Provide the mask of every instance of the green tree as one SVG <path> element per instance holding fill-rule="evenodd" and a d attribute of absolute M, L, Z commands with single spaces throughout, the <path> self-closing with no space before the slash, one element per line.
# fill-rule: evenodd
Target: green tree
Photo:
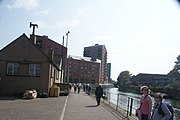
<path fill-rule="evenodd" d="M 168 89 L 166 90 L 171 89 L 176 90 L 180 90 L 179 85 L 180 87 L 180 82 L 178 81 L 170 83 L 166 86 L 165 85 L 165 89 Z"/>
<path fill-rule="evenodd" d="M 180 81 L 180 54 L 177 58 L 177 61 L 175 61 L 175 65 L 173 69 L 168 73 L 168 75 L 172 80 L 176 80 L 174 82 L 170 83 L 166 86 L 165 85 L 165 89 L 171 89 L 178 90 L 179 89 Z"/>
<path fill-rule="evenodd" d="M 175 65 L 173 69 L 174 70 L 172 70 L 168 73 L 168 77 L 169 75 L 172 79 L 176 78 L 174 79 L 180 79 L 180 54 L 177 58 L 177 61 L 175 61 Z"/>
<path fill-rule="evenodd" d="M 119 75 L 117 79 L 119 88 L 119 90 L 123 90 L 122 91 L 126 90 L 128 86 L 131 82 L 130 81 L 131 76 L 132 78 L 132 74 L 128 71 L 122 71 Z"/>
<path fill-rule="evenodd" d="M 180 73 L 176 70 L 175 69 L 171 70 L 168 74 L 168 76 L 170 76 L 173 80 L 173 78 L 178 79 L 180 79 Z"/>
<path fill-rule="evenodd" d="M 177 58 L 177 61 L 175 61 L 175 65 L 173 69 L 174 70 L 179 71 L 180 69 L 180 54 Z"/>

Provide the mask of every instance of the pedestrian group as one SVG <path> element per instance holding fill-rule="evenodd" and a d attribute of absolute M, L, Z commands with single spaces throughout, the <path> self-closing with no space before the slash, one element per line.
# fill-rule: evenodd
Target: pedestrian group
<path fill-rule="evenodd" d="M 146 86 L 142 86 L 140 90 L 142 94 L 141 98 L 140 99 L 140 105 L 138 109 L 136 109 L 136 116 L 137 116 L 139 120 L 173 120 L 173 108 L 172 106 L 168 104 L 163 102 L 163 96 L 160 92 L 154 93 Z M 150 94 L 151 96 L 152 94 L 155 100 L 155 102 L 153 106 L 152 108 L 152 102 Z"/>

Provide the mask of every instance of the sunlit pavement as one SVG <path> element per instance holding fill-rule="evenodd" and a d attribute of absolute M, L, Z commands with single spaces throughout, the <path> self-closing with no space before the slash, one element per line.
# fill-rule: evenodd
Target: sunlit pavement
<path fill-rule="evenodd" d="M 67 103 L 63 120 L 124 120 L 125 118 L 116 114 L 111 110 L 109 109 L 101 103 L 101 105 L 99 106 L 96 105 L 96 101 L 95 98 L 86 94 L 81 92 L 80 94 L 75 93 L 71 93 L 68 98 L 68 102 Z"/>
<path fill-rule="evenodd" d="M 122 116 L 118 114 L 116 114 L 115 110 L 109 108 L 105 105 L 101 104 L 100 106 L 96 106 L 96 101 L 94 97 L 88 95 L 83 92 L 79 92 L 81 93 L 79 94 L 71 92 L 68 96 L 64 96 L 45 98 L 40 98 L 28 100 L 18 99 L 6 98 L 4 99 L 0 98 L 0 120 L 124 120 L 126 119 Z"/>
<path fill-rule="evenodd" d="M 7 98 L 0 98 L 0 120 L 60 120 L 61 113 L 63 109 L 66 98 L 66 96 L 59 96 L 61 97 L 44 98 L 40 98 L 28 100 L 19 99 Z"/>

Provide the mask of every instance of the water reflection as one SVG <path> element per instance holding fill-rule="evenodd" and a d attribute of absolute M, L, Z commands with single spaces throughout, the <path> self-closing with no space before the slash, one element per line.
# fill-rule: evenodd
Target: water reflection
<path fill-rule="evenodd" d="M 136 108 L 138 108 L 140 104 L 140 99 L 141 95 L 132 93 L 127 93 L 118 91 L 118 89 L 116 88 L 109 88 L 111 89 L 106 89 L 107 94 L 108 92 L 111 93 L 110 96 L 111 97 L 110 102 L 112 102 L 112 103 L 117 105 L 118 103 L 118 106 L 125 109 L 126 110 L 127 110 L 127 106 L 124 106 L 128 104 L 128 97 L 134 98 L 133 99 L 133 107 L 132 112 L 135 113 Z M 180 120 L 180 101 L 178 100 L 168 99 L 164 99 L 164 102 L 170 103 L 174 108 L 175 112 L 175 115 L 176 119 L 174 120 Z M 119 101 L 117 104 L 117 97 L 119 93 Z M 154 98 L 152 98 L 152 102 L 154 103 Z"/>

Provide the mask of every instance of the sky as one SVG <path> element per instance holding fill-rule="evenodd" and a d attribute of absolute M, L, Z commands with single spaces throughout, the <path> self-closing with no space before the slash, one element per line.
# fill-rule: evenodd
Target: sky
<path fill-rule="evenodd" d="M 68 55 L 83 56 L 84 47 L 92 46 L 96 44 L 105 45 L 107 50 L 107 62 L 111 64 L 111 78 L 116 81 L 118 76 L 122 71 L 128 70 L 132 75 L 136 75 L 140 73 L 161 74 L 167 74 L 173 69 L 177 56 L 180 55 L 180 5 L 174 0 L 0 0 L 0 50 L 24 33 L 29 37 L 32 32 L 32 28 L 28 28 L 30 23 L 38 24 L 38 28 L 36 29 L 35 34 L 40 35 L 45 35 L 62 45 L 62 37 L 65 36 L 66 41 L 66 33 L 70 31 L 68 38 Z"/>

